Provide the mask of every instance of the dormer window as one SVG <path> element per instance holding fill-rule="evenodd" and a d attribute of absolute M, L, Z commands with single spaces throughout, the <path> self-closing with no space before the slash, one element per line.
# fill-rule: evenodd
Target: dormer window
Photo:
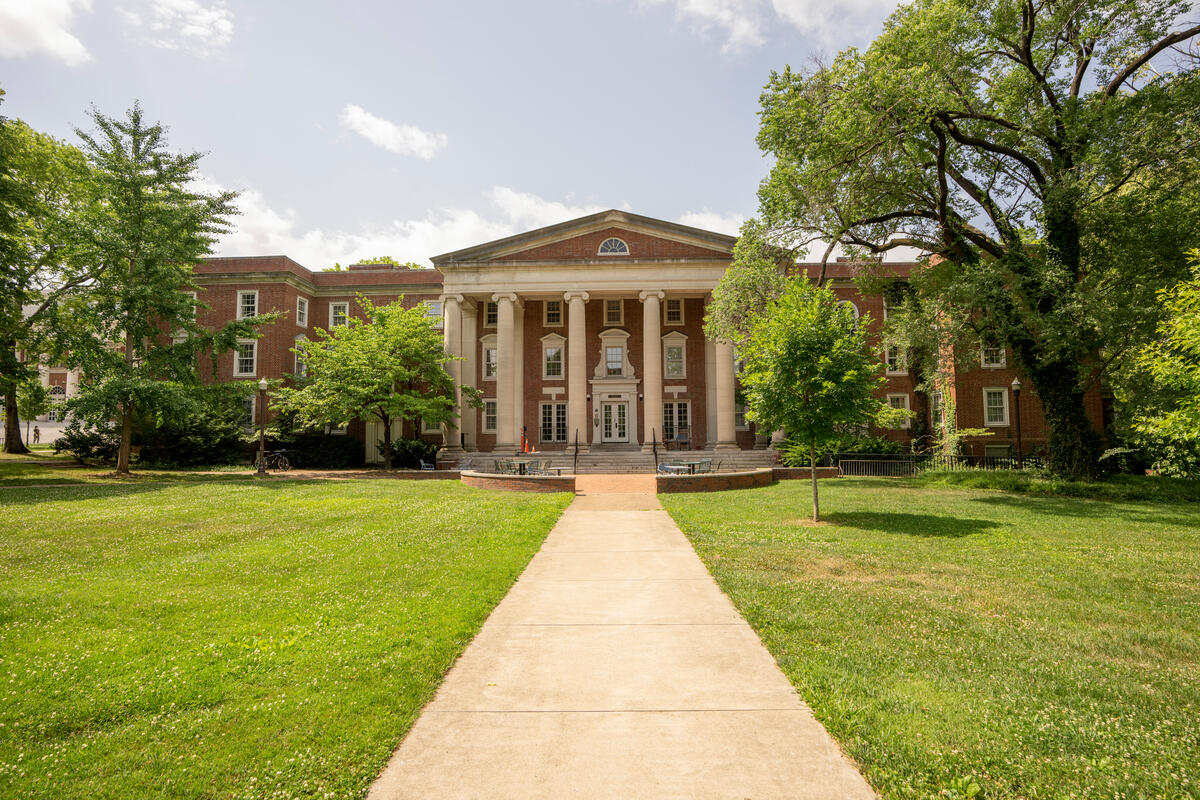
<path fill-rule="evenodd" d="M 629 255 L 629 249 L 627 244 L 624 240 L 615 237 L 611 237 L 601 242 L 598 252 L 599 256 L 625 256 Z"/>

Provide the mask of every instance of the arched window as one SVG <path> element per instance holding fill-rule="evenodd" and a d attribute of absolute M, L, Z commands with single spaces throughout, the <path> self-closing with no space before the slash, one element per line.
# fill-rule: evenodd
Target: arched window
<path fill-rule="evenodd" d="M 603 241 L 599 246 L 598 254 L 602 256 L 608 256 L 629 255 L 629 249 L 627 244 L 624 240 L 614 237 L 610 237 Z"/>
<path fill-rule="evenodd" d="M 856 322 L 860 319 L 860 312 L 856 305 L 852 302 L 847 300 L 843 300 L 838 303 L 838 305 L 848 306 L 851 310 L 854 318 Z"/>
<path fill-rule="evenodd" d="M 53 385 L 49 389 L 50 400 L 52 404 L 48 412 L 48 420 L 52 422 L 62 421 L 62 405 L 66 399 L 66 392 L 65 387 L 58 385 Z"/>

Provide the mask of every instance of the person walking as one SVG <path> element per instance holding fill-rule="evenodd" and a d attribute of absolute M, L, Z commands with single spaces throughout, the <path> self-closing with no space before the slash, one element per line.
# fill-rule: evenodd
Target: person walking
<path fill-rule="evenodd" d="M 40 431 L 39 427 L 35 425 L 33 431 L 33 443 L 36 444 L 40 443 Z"/>

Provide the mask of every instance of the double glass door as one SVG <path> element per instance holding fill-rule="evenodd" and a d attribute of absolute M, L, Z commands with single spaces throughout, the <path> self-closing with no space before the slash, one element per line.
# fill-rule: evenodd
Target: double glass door
<path fill-rule="evenodd" d="M 628 402 L 603 402 L 601 407 L 602 425 L 602 442 L 628 442 Z"/>

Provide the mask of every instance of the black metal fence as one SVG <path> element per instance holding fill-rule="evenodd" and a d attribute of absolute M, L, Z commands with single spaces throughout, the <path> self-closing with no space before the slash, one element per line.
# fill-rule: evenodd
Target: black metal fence
<path fill-rule="evenodd" d="M 1026 468 L 1041 468 L 1044 460 L 1036 456 L 980 456 L 976 455 L 831 453 L 825 456 L 823 466 L 837 466 L 842 474 L 848 476 L 908 476 L 923 471 L 1007 470 Z"/>

